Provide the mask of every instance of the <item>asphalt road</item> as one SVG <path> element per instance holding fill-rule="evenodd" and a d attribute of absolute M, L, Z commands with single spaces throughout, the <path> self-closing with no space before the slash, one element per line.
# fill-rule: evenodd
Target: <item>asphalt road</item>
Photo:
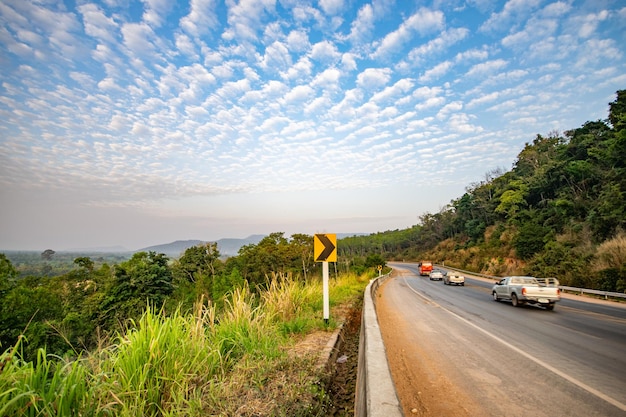
<path fill-rule="evenodd" d="M 416 264 L 390 263 L 393 268 L 407 270 L 412 273 L 392 279 L 386 284 L 384 296 L 392 298 L 397 314 L 412 325 L 408 330 L 414 343 L 425 343 L 435 347 L 442 369 L 485 410 L 485 415 L 500 416 L 626 416 L 626 306 L 608 303 L 588 302 L 569 296 L 563 298 L 551 312 L 535 306 L 512 307 L 509 301 L 495 302 L 491 297 L 491 281 L 466 278 L 465 286 L 450 286 L 418 276 Z"/>

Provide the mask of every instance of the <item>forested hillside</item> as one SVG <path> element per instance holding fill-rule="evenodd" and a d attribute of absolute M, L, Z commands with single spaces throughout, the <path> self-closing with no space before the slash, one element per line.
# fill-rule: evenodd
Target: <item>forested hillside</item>
<path fill-rule="evenodd" d="M 450 202 L 441 212 L 421 215 L 418 224 L 409 229 L 389 231 L 372 235 L 342 239 L 338 248 L 343 256 L 379 254 L 388 259 L 418 260 L 428 258 L 436 262 L 493 275 L 520 274 L 557 277 L 564 285 L 625 292 L 626 286 L 626 90 L 620 90 L 609 106 L 608 119 L 586 123 L 582 126 L 562 133 L 554 132 L 546 136 L 539 135 L 522 149 L 510 171 L 494 170 L 485 174 L 485 180 L 468 186 L 464 195 Z"/>

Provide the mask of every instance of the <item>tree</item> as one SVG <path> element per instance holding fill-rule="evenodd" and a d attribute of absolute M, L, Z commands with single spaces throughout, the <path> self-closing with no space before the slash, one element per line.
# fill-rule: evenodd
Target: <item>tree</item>
<path fill-rule="evenodd" d="M 184 279 L 190 282 L 195 282 L 200 273 L 205 274 L 210 277 L 214 277 L 222 265 L 220 258 L 220 253 L 217 247 L 217 243 L 209 243 L 198 245 L 188 248 L 174 265 L 174 272 L 179 278 Z"/>
<path fill-rule="evenodd" d="M 516 181 L 511 181 L 510 186 L 512 188 L 504 192 L 500 198 L 500 204 L 495 208 L 495 212 L 505 214 L 508 218 L 513 218 L 521 209 L 527 205 L 525 198 L 528 192 L 528 188 L 521 180 L 514 180 Z"/>
<path fill-rule="evenodd" d="M 143 252 L 135 253 L 131 259 L 116 266 L 114 280 L 102 302 L 100 310 L 100 322 L 110 328 L 116 321 L 121 323 L 129 319 L 138 319 L 148 304 L 158 308 L 162 307 L 168 296 L 173 292 L 172 273 L 168 265 L 168 257 L 164 254 L 160 254 L 150 251 L 149 253 Z"/>
<path fill-rule="evenodd" d="M 307 277 L 307 272 L 311 266 L 314 262 L 313 257 L 313 240 L 312 236 L 304 234 L 295 234 L 291 236 L 290 245 L 293 248 L 296 255 L 294 256 L 301 259 L 302 264 L 302 271 L 305 281 Z"/>
<path fill-rule="evenodd" d="M 526 260 L 531 258 L 535 254 L 543 249 L 545 244 L 544 241 L 544 237 L 547 232 L 543 227 L 533 221 L 527 221 L 522 223 L 517 235 L 513 240 L 517 255 L 522 259 Z"/>
<path fill-rule="evenodd" d="M 2 253 L 0 253 L 0 301 L 3 296 L 10 288 L 12 284 L 13 279 L 17 277 L 18 273 L 16 269 L 13 266 L 10 260 Z"/>
<path fill-rule="evenodd" d="M 85 270 L 90 274 L 93 273 L 94 267 L 94 262 L 88 257 L 79 257 L 74 260 L 74 263 Z"/>
<path fill-rule="evenodd" d="M 53 256 L 56 252 L 55 251 L 50 249 L 45 249 L 47 250 L 43 251 L 41 255 L 42 259 L 47 260 L 51 260 Z"/>
<path fill-rule="evenodd" d="M 615 101 L 609 103 L 609 114 L 608 118 L 613 127 L 615 131 L 626 130 L 626 90 L 618 90 L 616 93 L 617 96 Z"/>

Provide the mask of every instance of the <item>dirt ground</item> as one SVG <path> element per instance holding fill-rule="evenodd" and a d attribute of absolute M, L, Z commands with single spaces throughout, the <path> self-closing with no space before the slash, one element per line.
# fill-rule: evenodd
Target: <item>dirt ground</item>
<path fill-rule="evenodd" d="M 389 363 L 392 374 L 404 415 L 461 417 L 481 415 L 480 407 L 472 399 L 457 383 L 446 376 L 441 356 L 437 354 L 436 348 L 426 340 L 417 344 L 408 340 L 406 331 L 407 326 L 393 313 L 394 309 L 385 300 L 385 296 L 381 296 L 377 298 L 376 308 Z M 387 284 L 385 284 L 377 291 L 383 295 Z M 394 274 L 396 278 L 405 272 L 401 270 Z"/>

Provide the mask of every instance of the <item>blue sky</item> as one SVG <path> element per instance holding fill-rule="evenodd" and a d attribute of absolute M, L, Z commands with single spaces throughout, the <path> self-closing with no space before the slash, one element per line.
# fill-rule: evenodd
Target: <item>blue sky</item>
<path fill-rule="evenodd" d="M 580 127 L 586 121 L 604 119 L 617 90 L 626 88 L 626 7 L 621 0 L 439 0 L 431 1 L 279 0 L 105 1 L 1 0 L 0 13 L 0 249 L 60 250 L 121 245 L 130 250 L 183 239 L 211 240 L 277 232 L 294 234 L 374 232 L 406 228 L 418 223 L 420 215 L 440 210 L 496 168 L 509 170 L 524 145 L 538 135 Z"/>

